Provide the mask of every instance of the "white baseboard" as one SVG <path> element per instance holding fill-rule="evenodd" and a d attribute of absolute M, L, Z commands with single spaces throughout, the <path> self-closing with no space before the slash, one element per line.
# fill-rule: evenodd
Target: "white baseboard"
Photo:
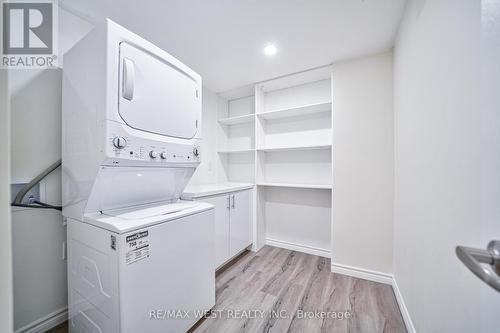
<path fill-rule="evenodd" d="M 330 258 L 330 251 L 325 249 L 314 247 L 304 245 L 285 241 L 278 240 L 276 239 L 266 238 L 266 245 L 282 248 L 294 251 L 301 252 L 318 256 Z"/>
<path fill-rule="evenodd" d="M 400 290 L 395 279 L 393 277 L 393 281 L 392 285 L 395 296 L 399 306 L 400 311 L 406 326 L 408 333 L 416 333 L 416 330 L 411 319 L 409 312 L 407 308 Z"/>
<path fill-rule="evenodd" d="M 381 283 L 386 284 L 392 285 L 393 279 L 393 275 L 385 273 L 356 267 L 346 265 L 331 263 L 331 270 L 332 272 L 350 276 L 353 277 L 372 281 Z"/>
<path fill-rule="evenodd" d="M 387 284 L 391 285 L 393 290 L 404 322 L 407 329 L 408 333 L 416 333 L 416 331 L 405 303 L 396 281 L 393 275 L 376 271 L 355 267 L 340 264 L 336 264 L 332 263 L 331 268 L 332 272 L 366 280 Z"/>
<path fill-rule="evenodd" d="M 68 320 L 68 307 L 63 308 L 58 310 L 27 325 L 16 330 L 15 333 L 42 333 L 63 323 Z"/>

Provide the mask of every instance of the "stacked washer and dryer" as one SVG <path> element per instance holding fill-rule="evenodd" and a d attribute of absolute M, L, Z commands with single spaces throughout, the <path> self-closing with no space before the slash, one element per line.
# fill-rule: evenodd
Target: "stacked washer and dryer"
<path fill-rule="evenodd" d="M 63 215 L 68 223 L 69 332 L 186 332 L 199 318 L 199 314 L 210 309 L 215 304 L 214 225 L 213 208 L 210 204 L 179 200 L 181 194 L 200 162 L 201 92 L 201 76 L 164 51 L 107 19 L 101 26 L 97 27 L 65 55 L 63 77 L 63 133 L 62 148 L 63 170 Z M 189 311 L 189 316 L 171 316 Z"/>

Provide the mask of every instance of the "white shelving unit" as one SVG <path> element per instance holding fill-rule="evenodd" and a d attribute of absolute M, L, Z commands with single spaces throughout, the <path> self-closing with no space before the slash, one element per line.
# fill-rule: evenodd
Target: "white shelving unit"
<path fill-rule="evenodd" d="M 255 183 L 254 171 L 255 167 L 254 163 L 255 145 L 255 111 L 254 96 L 245 96 L 243 97 L 229 100 L 223 105 L 221 105 L 218 111 L 218 119 L 217 140 L 220 172 L 218 177 L 221 182 L 246 182 Z"/>
<path fill-rule="evenodd" d="M 255 177 L 257 185 L 256 196 L 256 221 L 257 245 L 267 244 L 318 255 L 330 257 L 331 237 L 332 156 L 332 108 L 330 71 L 327 70 L 314 80 L 307 74 L 301 81 L 301 74 L 270 81 L 257 85 L 255 89 L 256 110 L 255 133 L 256 148 L 255 163 Z"/>
<path fill-rule="evenodd" d="M 331 216 L 333 179 L 332 160 L 332 123 L 331 68 L 323 68 L 257 84 L 254 95 L 228 99 L 226 104 L 220 108 L 218 116 L 218 153 L 220 165 L 219 180 L 223 182 L 248 182 L 256 185 L 254 201 L 254 248 L 258 249 L 266 244 L 283 247 L 308 253 L 330 257 L 331 241 Z"/>

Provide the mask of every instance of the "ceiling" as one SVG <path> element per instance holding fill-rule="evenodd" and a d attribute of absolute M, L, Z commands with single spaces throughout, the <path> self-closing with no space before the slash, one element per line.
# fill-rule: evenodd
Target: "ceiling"
<path fill-rule="evenodd" d="M 202 75 L 205 86 L 216 92 L 220 92 L 283 75 L 329 64 L 333 62 L 389 50 L 393 45 L 406 0 L 144 0 L 59 0 L 63 8 L 95 22 L 108 17 L 157 45 L 176 57 Z M 278 48 L 278 53 L 273 57 L 266 57 L 263 53 L 264 45 L 273 41 Z"/>

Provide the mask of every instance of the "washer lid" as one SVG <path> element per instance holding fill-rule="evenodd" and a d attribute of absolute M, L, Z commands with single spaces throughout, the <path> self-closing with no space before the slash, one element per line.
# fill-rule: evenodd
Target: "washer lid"
<path fill-rule="evenodd" d="M 138 167 L 101 167 L 94 182 L 85 210 L 85 214 L 102 211 L 108 211 L 159 202 L 173 202 L 179 199 L 184 189 L 194 172 L 195 168 L 184 168 L 180 167 L 176 168 Z"/>
<path fill-rule="evenodd" d="M 169 203 L 161 205 L 151 204 L 152 205 L 141 206 L 140 208 L 136 207 L 121 209 L 111 210 L 102 212 L 102 215 L 106 215 L 112 217 L 120 219 L 131 220 L 137 220 L 151 218 L 156 218 L 181 211 L 190 208 L 194 207 L 198 205 L 198 203 L 193 201 L 179 201 L 174 203 Z"/>
<path fill-rule="evenodd" d="M 189 201 L 180 201 L 172 203 L 157 203 L 122 209 L 112 210 L 89 214 L 84 216 L 84 221 L 113 232 L 119 233 L 123 233 L 174 220 L 190 215 L 196 214 L 208 210 L 213 209 L 212 205 L 206 203 Z"/>

